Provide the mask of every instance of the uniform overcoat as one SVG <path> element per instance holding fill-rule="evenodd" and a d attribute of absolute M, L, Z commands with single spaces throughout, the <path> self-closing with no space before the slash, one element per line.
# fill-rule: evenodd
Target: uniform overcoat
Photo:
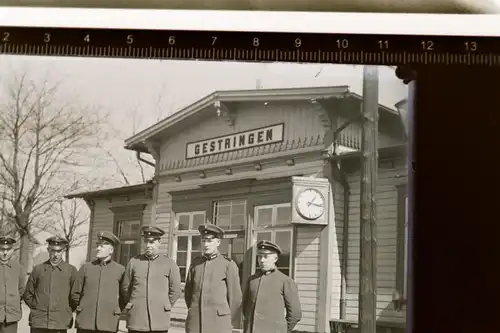
<path fill-rule="evenodd" d="M 0 263 L 0 322 L 4 323 L 4 322 L 8 323 L 17 322 L 22 318 L 21 299 L 24 292 L 26 280 L 26 272 L 16 260 L 11 259 L 5 263 Z"/>
<path fill-rule="evenodd" d="M 73 323 L 73 313 L 75 306 L 71 298 L 71 293 L 78 273 L 75 267 L 66 262 L 61 262 L 58 266 L 53 266 L 49 260 L 35 267 L 29 277 L 23 299 L 30 309 L 29 323 L 31 327 L 35 328 L 64 330 L 72 327 Z"/>
<path fill-rule="evenodd" d="M 143 253 L 131 259 L 127 265 L 122 284 L 122 291 L 128 302 L 125 308 L 127 312 L 127 326 L 128 330 L 141 331 L 165 331 L 169 329 L 170 325 L 170 311 L 181 294 L 181 284 L 179 268 L 173 260 L 165 255 L 160 255 L 153 259 L 149 259 Z"/>
<path fill-rule="evenodd" d="M 266 274 L 261 271 L 251 276 L 247 283 L 244 294 L 242 308 L 245 320 L 244 329 L 244 333 L 290 333 L 302 317 L 300 302 L 296 285 L 292 279 L 276 269 Z"/>
<path fill-rule="evenodd" d="M 120 294 L 120 287 L 125 269 L 123 266 L 113 261 L 107 263 L 96 260 L 85 264 L 81 267 L 72 292 L 73 303 L 77 305 L 76 312 L 76 328 L 84 330 L 92 330 L 108 332 L 117 332 L 119 323 L 120 315 L 125 305 L 123 297 Z"/>
<path fill-rule="evenodd" d="M 204 256 L 195 258 L 189 270 L 185 286 L 185 299 L 188 309 L 188 313 L 186 321 L 186 333 L 231 333 L 233 327 L 239 326 L 239 314 L 241 310 L 241 302 L 242 296 L 238 268 L 235 262 L 225 256 L 218 254 L 214 259 L 206 259 Z"/>

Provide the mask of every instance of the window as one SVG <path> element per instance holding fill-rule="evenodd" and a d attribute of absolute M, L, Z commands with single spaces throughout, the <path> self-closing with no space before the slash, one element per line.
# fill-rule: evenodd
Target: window
<path fill-rule="evenodd" d="M 117 252 L 117 261 L 122 265 L 126 266 L 130 259 L 136 255 L 140 254 L 140 248 L 141 244 L 140 237 L 140 230 L 141 220 L 123 220 L 117 222 L 118 230 L 118 236 L 120 240 L 120 244 L 119 248 Z"/>
<path fill-rule="evenodd" d="M 173 245 L 173 258 L 179 267 L 181 276 L 181 282 L 185 283 L 187 276 L 188 269 L 190 266 L 193 258 L 201 255 L 201 239 L 198 230 L 199 226 L 205 223 L 206 215 L 204 211 L 197 211 L 199 212 L 177 213 L 175 219 Z"/>
<path fill-rule="evenodd" d="M 292 252 L 293 236 L 293 228 L 291 224 L 291 203 L 286 203 L 284 204 L 268 205 L 255 207 L 254 220 L 255 225 L 254 232 L 254 238 L 255 244 L 262 240 L 267 240 L 275 243 L 281 248 L 282 253 L 279 257 L 277 264 L 278 269 L 286 275 L 291 276 L 293 264 Z M 252 272 L 254 274 L 257 266 L 256 257 L 256 249 L 254 245 L 254 251 L 252 267 Z"/>
<path fill-rule="evenodd" d="M 246 213 L 246 200 L 229 200 L 227 201 L 219 201 L 214 203 L 214 224 L 225 230 L 241 230 L 245 229 Z"/>
<path fill-rule="evenodd" d="M 143 214 L 146 204 L 124 204 L 109 207 L 113 214 L 114 231 L 120 240 L 120 244 L 115 253 L 115 260 L 122 265 L 126 266 L 131 258 L 141 253 L 141 233 L 140 229 L 143 222 Z"/>
<path fill-rule="evenodd" d="M 228 200 L 214 202 L 214 224 L 231 233 L 231 238 L 225 238 L 221 240 L 219 251 L 223 254 L 228 256 L 237 264 L 241 283 L 243 283 L 245 279 L 243 277 L 244 260 L 246 251 L 245 237 L 246 217 L 246 200 Z"/>
<path fill-rule="evenodd" d="M 408 233 L 408 216 L 409 218 L 407 188 L 406 185 L 398 187 L 397 219 L 398 219 L 397 240 L 397 256 L 396 279 L 396 291 L 397 295 L 393 298 L 396 300 L 396 308 L 401 310 L 402 305 L 406 304 L 407 297 L 408 255 L 409 240 Z"/>

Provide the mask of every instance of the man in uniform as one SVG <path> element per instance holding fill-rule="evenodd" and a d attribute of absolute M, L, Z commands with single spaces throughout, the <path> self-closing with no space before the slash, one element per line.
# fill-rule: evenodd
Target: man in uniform
<path fill-rule="evenodd" d="M 239 327 L 239 316 L 242 296 L 238 268 L 235 262 L 229 258 L 220 254 L 218 249 L 223 235 L 223 229 L 211 224 L 199 226 L 199 231 L 202 238 L 202 244 L 203 256 L 194 258 L 188 273 L 185 286 L 185 299 L 188 310 L 186 322 L 186 333 L 231 333 L 233 327 Z"/>
<path fill-rule="evenodd" d="M 21 299 L 24 292 L 26 273 L 20 264 L 15 260 L 12 257 L 14 251 L 13 247 L 16 242 L 14 238 L 1 236 L 0 239 L 0 333 L 17 333 L 18 321 L 22 318 Z"/>
<path fill-rule="evenodd" d="M 170 325 L 170 311 L 181 294 L 181 282 L 179 269 L 174 260 L 164 255 L 159 255 L 160 237 L 166 233 L 159 228 L 152 226 L 144 226 L 142 230 L 145 252 L 131 259 L 126 267 L 122 286 L 122 291 L 128 302 L 125 308 L 127 312 L 127 328 L 129 333 L 140 332 L 150 332 L 163 333 L 168 332 Z"/>
<path fill-rule="evenodd" d="M 121 241 L 113 234 L 106 231 L 100 231 L 98 235 L 96 254 L 96 260 L 85 264 L 81 267 L 72 294 L 73 302 L 77 305 L 76 312 L 76 327 L 78 333 L 92 333 L 117 332 L 119 323 L 120 315 L 125 305 L 123 299 L 120 295 L 120 285 L 122 281 L 125 268 L 111 259 L 115 248 Z"/>
<path fill-rule="evenodd" d="M 71 300 L 71 291 L 77 276 L 77 269 L 73 266 L 63 260 L 63 256 L 68 244 L 67 240 L 58 236 L 47 238 L 49 256 L 49 260 L 39 265 L 35 266 L 28 280 L 23 299 L 30 309 L 29 323 L 31 327 L 31 333 L 66 333 L 68 329 L 73 326 L 73 313 L 75 306 Z"/>
<path fill-rule="evenodd" d="M 269 241 L 260 241 L 257 245 L 258 252 L 257 254 L 260 270 L 255 274 L 251 276 L 247 284 L 243 298 L 242 310 L 245 318 L 244 333 L 290 333 L 302 317 L 301 311 L 301 307 L 295 282 L 277 269 L 276 264 L 278 257 L 282 252 L 279 246 Z"/>

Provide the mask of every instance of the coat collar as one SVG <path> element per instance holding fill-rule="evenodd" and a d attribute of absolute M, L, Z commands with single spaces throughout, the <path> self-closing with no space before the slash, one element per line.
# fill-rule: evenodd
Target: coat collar
<path fill-rule="evenodd" d="M 0 262 L 0 265 L 3 266 L 12 267 L 12 259 L 7 260 L 9 261 L 4 262 Z"/>
<path fill-rule="evenodd" d="M 159 256 L 159 254 L 154 255 L 156 256 L 151 256 L 151 257 L 146 255 L 145 253 L 144 256 L 147 260 L 152 261 L 158 258 Z"/>
<path fill-rule="evenodd" d="M 263 272 L 265 271 L 260 270 L 260 275 L 265 276 L 267 276 L 277 271 L 279 269 L 275 268 L 271 270 L 270 270 Z"/>
<path fill-rule="evenodd" d="M 48 260 L 44 262 L 44 271 L 45 271 L 50 268 L 55 269 L 59 269 L 57 270 L 62 271 L 63 267 L 66 263 L 65 261 L 61 261 L 58 265 L 52 265 L 50 262 L 50 260 Z"/>
<path fill-rule="evenodd" d="M 95 259 L 92 263 L 95 265 L 106 266 L 110 265 L 110 263 L 114 260 L 110 259 L 105 261 L 98 260 L 100 259 Z"/>
<path fill-rule="evenodd" d="M 204 261 L 210 261 L 218 257 L 219 256 L 219 252 L 216 252 L 210 255 L 204 255 L 202 256 Z"/>

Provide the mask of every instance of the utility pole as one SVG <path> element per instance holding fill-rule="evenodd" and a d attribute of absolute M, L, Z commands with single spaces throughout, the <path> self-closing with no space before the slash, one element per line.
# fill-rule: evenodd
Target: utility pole
<path fill-rule="evenodd" d="M 358 319 L 359 333 L 372 333 L 376 332 L 377 270 L 377 257 L 376 215 L 377 209 L 375 197 L 378 173 L 378 66 L 364 66 L 363 75 L 362 132 L 362 140 L 360 208 L 360 264 L 359 271 L 360 281 L 359 286 Z"/>

